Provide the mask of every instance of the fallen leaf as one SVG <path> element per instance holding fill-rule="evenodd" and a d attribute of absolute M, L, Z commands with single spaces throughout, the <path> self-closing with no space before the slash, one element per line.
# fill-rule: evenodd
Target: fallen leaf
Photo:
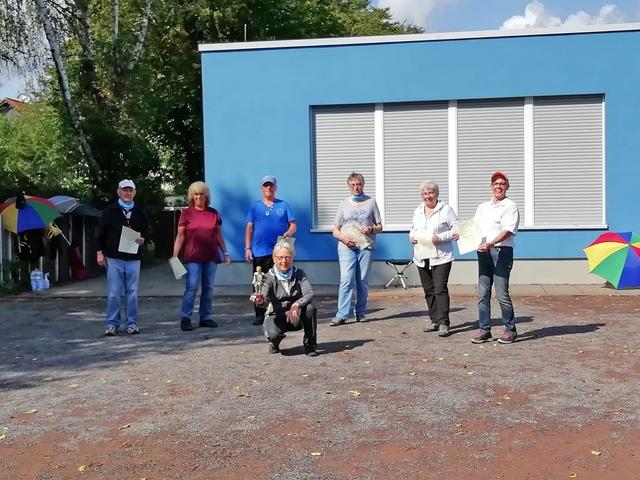
<path fill-rule="evenodd" d="M 462 435 L 466 432 L 460 431 L 455 433 L 456 436 Z"/>
<path fill-rule="evenodd" d="M 68 388 L 76 388 L 80 385 L 76 384 L 70 384 L 69 383 Z"/>
<path fill-rule="evenodd" d="M 428 359 L 426 358 L 422 358 L 422 362 L 428 362 Z"/>
<path fill-rule="evenodd" d="M 343 376 L 341 376 L 337 378 L 340 378 L 338 379 L 344 380 L 347 378 Z"/>
<path fill-rule="evenodd" d="M 27 411 L 23 412 L 26 414 L 33 414 L 37 413 L 38 410 L 36 409 L 32 409 Z"/>
<path fill-rule="evenodd" d="M 301 376 L 304 378 L 308 377 L 308 374 L 302 374 Z"/>
<path fill-rule="evenodd" d="M 474 371 L 470 371 L 465 373 L 468 375 L 474 375 L 475 372 Z"/>
<path fill-rule="evenodd" d="M 570 472 L 568 476 L 570 477 L 568 478 L 576 478 L 577 476 L 578 475 L 574 472 Z"/>
<path fill-rule="evenodd" d="M 503 397 L 503 399 L 508 400 L 512 399 L 511 398 L 508 394 L 505 394 Z"/>
<path fill-rule="evenodd" d="M 126 424 L 121 426 L 120 425 L 119 430 L 122 430 L 130 428 L 130 424 Z"/>
<path fill-rule="evenodd" d="M 53 414 L 53 412 L 50 412 L 46 413 L 46 416 L 52 416 Z"/>
<path fill-rule="evenodd" d="M 595 456 L 599 456 L 601 455 L 601 451 L 591 450 L 591 454 L 593 454 Z"/>
<path fill-rule="evenodd" d="M 463 355 L 468 357 L 470 354 L 468 353 L 464 353 Z"/>
<path fill-rule="evenodd" d="M 6 439 L 6 435 L 4 434 L 0 434 L 0 440 L 2 440 Z"/>
<path fill-rule="evenodd" d="M 213 392 L 218 394 L 223 393 L 223 391 L 221 390 L 216 390 Z"/>
<path fill-rule="evenodd" d="M 50 381 L 54 379 L 52 377 L 48 377 L 42 380 L 45 381 Z"/>
<path fill-rule="evenodd" d="M 350 391 L 350 392 L 353 398 L 354 397 L 358 397 L 362 394 L 358 391 Z"/>
<path fill-rule="evenodd" d="M 409 375 L 412 376 L 416 376 L 416 372 L 409 372 Z"/>
<path fill-rule="evenodd" d="M 78 471 L 83 472 L 87 470 L 88 466 L 88 465 L 83 464 L 78 467 Z"/>
<path fill-rule="evenodd" d="M 461 428 L 465 425 L 461 423 L 454 425 L 458 428 Z"/>
<path fill-rule="evenodd" d="M 251 415 L 246 418 L 252 420 L 256 418 L 256 415 Z"/>
<path fill-rule="evenodd" d="M 495 403 L 498 405 L 502 405 L 502 402 L 499 401 Z"/>
<path fill-rule="evenodd" d="M 313 456 L 320 456 L 323 454 L 320 452 L 311 452 L 310 455 Z"/>
<path fill-rule="evenodd" d="M 442 361 L 446 358 L 442 357 L 439 357 L 437 359 L 440 361 Z"/>
<path fill-rule="evenodd" d="M 365 361 L 365 364 L 370 364 L 370 361 Z"/>
<path fill-rule="evenodd" d="M 171 383 L 174 381 L 172 380 L 166 380 L 166 383 Z"/>

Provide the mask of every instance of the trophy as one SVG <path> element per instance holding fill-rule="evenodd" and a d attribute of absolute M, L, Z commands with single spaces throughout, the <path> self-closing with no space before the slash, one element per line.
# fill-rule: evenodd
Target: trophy
<path fill-rule="evenodd" d="M 262 267 L 257 266 L 252 278 L 252 286 L 253 292 L 250 297 L 250 301 L 251 301 L 257 304 L 261 304 L 264 303 L 264 296 L 262 293 L 263 286 L 265 282 L 264 274 L 262 271 Z"/>

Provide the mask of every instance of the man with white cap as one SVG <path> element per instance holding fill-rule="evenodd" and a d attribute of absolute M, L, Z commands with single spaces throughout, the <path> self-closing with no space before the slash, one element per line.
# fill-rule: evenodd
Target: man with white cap
<path fill-rule="evenodd" d="M 121 294 L 124 287 L 126 298 L 125 310 L 126 314 L 126 331 L 130 334 L 139 334 L 137 308 L 140 265 L 143 252 L 142 247 L 147 237 L 148 221 L 143 209 L 134 203 L 136 188 L 134 182 L 128 178 L 119 182 L 117 192 L 118 200 L 103 211 L 97 230 L 97 264 L 107 267 L 107 291 L 106 336 L 114 336 L 119 332 L 120 317 Z M 136 253 L 124 251 L 121 242 L 123 227 L 127 227 L 139 234 L 134 242 L 138 245 Z"/>
<path fill-rule="evenodd" d="M 514 237 L 517 233 L 519 222 L 519 213 L 517 205 L 506 195 L 510 185 L 507 175 L 498 171 L 491 175 L 492 199 L 479 205 L 474 218 L 483 241 L 477 249 L 478 263 L 478 274 L 479 329 L 471 340 L 474 344 L 492 341 L 490 306 L 492 285 L 495 285 L 496 296 L 500 306 L 504 328 L 503 334 L 497 339 L 499 343 L 509 344 L 516 341 L 517 335 L 513 306 L 509 291 L 509 282 L 510 274 L 513 264 L 513 248 L 515 244 Z"/>
<path fill-rule="evenodd" d="M 275 197 L 277 189 L 277 179 L 273 176 L 267 175 L 262 178 L 260 185 L 262 193 L 262 199 L 253 203 L 250 207 L 246 217 L 245 244 L 245 261 L 253 263 L 253 272 L 258 266 L 265 273 L 274 266 L 272 254 L 273 249 L 279 236 L 292 237 L 297 227 L 295 218 L 288 203 Z M 255 316 L 254 325 L 262 325 L 267 307 L 255 305 Z"/>

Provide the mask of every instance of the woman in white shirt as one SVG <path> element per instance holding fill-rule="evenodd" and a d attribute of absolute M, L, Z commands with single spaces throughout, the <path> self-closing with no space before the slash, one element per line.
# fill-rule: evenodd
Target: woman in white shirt
<path fill-rule="evenodd" d="M 426 332 L 437 331 L 439 336 L 444 337 L 449 335 L 449 308 L 450 302 L 448 288 L 448 280 L 453 259 L 452 246 L 452 240 L 458 240 L 458 235 L 451 230 L 458 217 L 447 203 L 438 200 L 439 188 L 436 182 L 432 181 L 422 182 L 420 189 L 422 201 L 414 211 L 411 229 L 409 235 L 411 241 L 415 246 L 418 242 L 418 237 L 423 236 L 427 231 L 429 236 L 426 240 L 431 242 L 435 248 L 435 253 L 428 258 L 421 258 L 418 248 L 414 247 L 414 256 L 413 261 L 417 266 L 427 305 L 430 319 L 422 330 Z"/>

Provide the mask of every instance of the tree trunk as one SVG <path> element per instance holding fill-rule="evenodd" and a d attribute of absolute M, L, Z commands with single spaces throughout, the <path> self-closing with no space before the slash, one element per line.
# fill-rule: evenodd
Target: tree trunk
<path fill-rule="evenodd" d="M 64 62 L 54 30 L 49 17 L 49 13 L 44 4 L 43 0 L 35 0 L 35 4 L 42 23 L 56 69 L 57 76 L 63 99 L 71 120 L 72 126 L 82 154 L 87 162 L 92 176 L 96 180 L 100 181 L 102 176 L 101 168 L 94 158 L 93 153 L 82 127 L 71 92 L 69 85 L 68 77 L 65 69 Z"/>

